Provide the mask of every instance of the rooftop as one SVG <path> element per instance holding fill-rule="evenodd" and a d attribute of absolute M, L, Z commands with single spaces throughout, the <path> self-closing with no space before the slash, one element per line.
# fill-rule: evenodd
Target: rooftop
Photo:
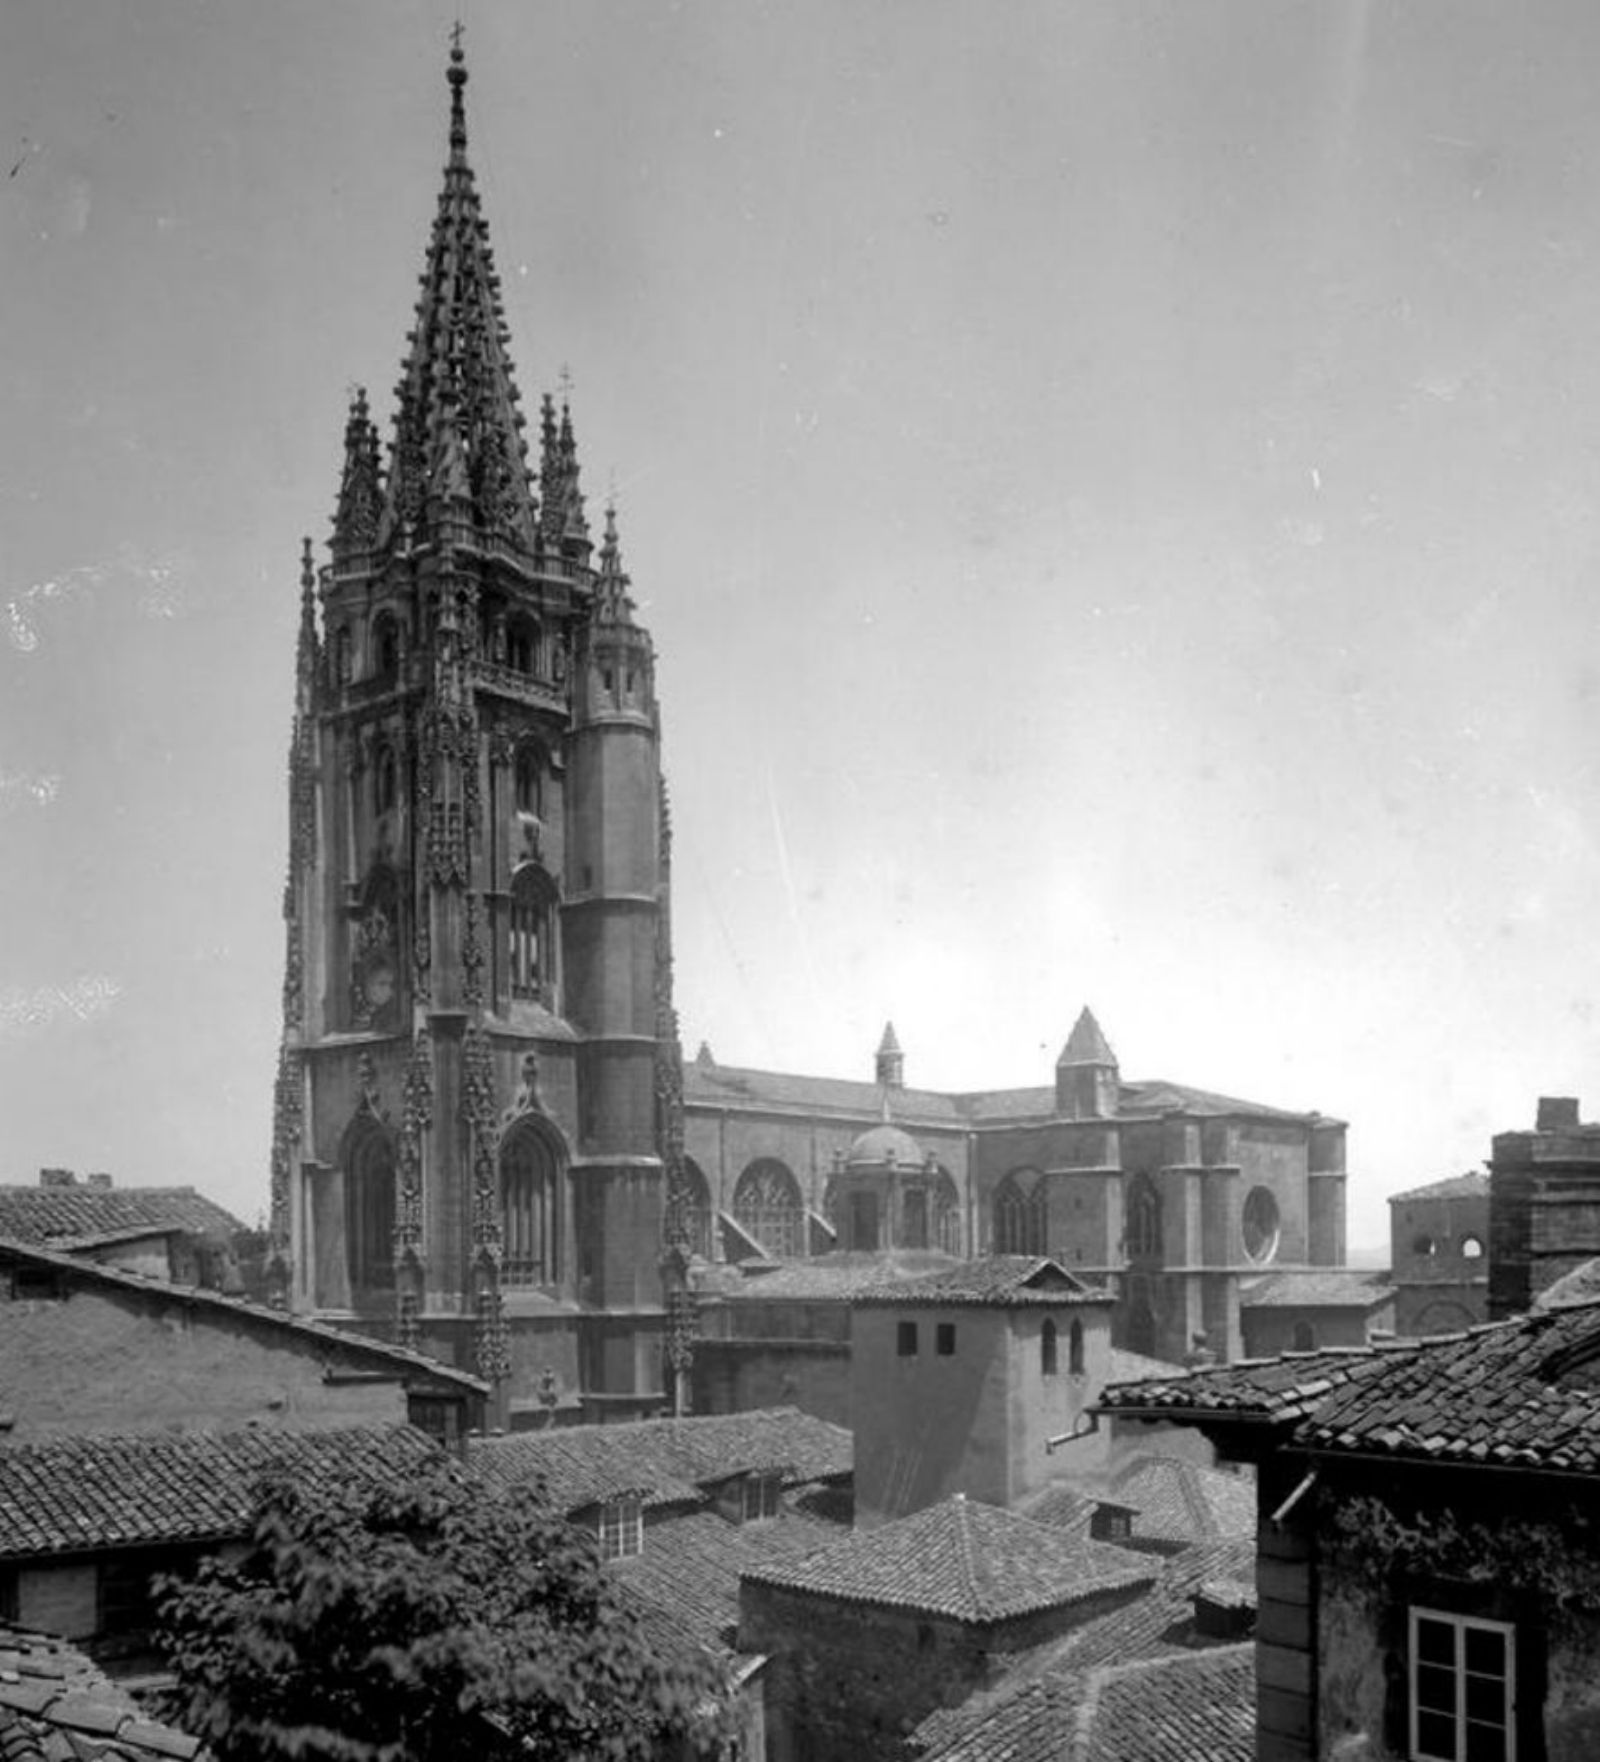
<path fill-rule="evenodd" d="M 120 1188 L 76 1183 L 38 1186 L 0 1186 L 0 1238 L 38 1244 L 66 1244 L 82 1238 L 120 1238 L 132 1234 L 172 1231 L 227 1238 L 246 1227 L 239 1220 L 189 1186 L 166 1188 Z"/>
<path fill-rule="evenodd" d="M 849 1602 L 895 1607 L 972 1623 L 990 1623 L 1073 1604 L 1105 1592 L 1138 1587 L 1152 1582 L 1157 1570 L 1147 1561 L 1118 1548 L 1098 1544 L 1010 1512 L 958 1496 L 882 1527 L 856 1533 L 803 1559 L 786 1563 L 766 1562 L 746 1572 L 745 1579 Z"/>
<path fill-rule="evenodd" d="M 9 1762 L 186 1762 L 201 1753 L 200 1740 L 149 1717 L 128 1693 L 110 1682 L 90 1660 L 65 1640 L 0 1624 L 0 1754 Z"/>
<path fill-rule="evenodd" d="M 748 1262 L 732 1268 L 707 1268 L 699 1283 L 701 1291 L 732 1300 L 848 1300 L 889 1280 L 912 1279 L 956 1265 L 955 1257 L 931 1250 L 835 1251 L 820 1256 L 785 1262 Z"/>
<path fill-rule="evenodd" d="M 1415 1201 L 1442 1200 L 1457 1198 L 1487 1198 L 1490 1190 L 1490 1178 L 1486 1171 L 1469 1171 L 1456 1176 L 1444 1178 L 1429 1184 L 1410 1189 L 1391 1195 L 1388 1202 L 1392 1205 Z"/>
<path fill-rule="evenodd" d="M 863 1288 L 854 1299 L 857 1306 L 907 1305 L 932 1306 L 1059 1307 L 1064 1304 L 1111 1302 L 1110 1294 L 1100 1287 L 1087 1285 L 1053 1259 L 1041 1256 L 995 1254 L 963 1261 L 920 1277 L 902 1279 Z"/>
<path fill-rule="evenodd" d="M 1255 1753 L 1255 1646 L 1246 1642 L 1195 1653 L 1111 1664 L 1055 1677 L 1004 1681 L 995 1691 L 924 1723 L 921 1762 L 1171 1762 L 1176 1758 L 1203 1758 L 1205 1762 L 1250 1762 Z"/>
<path fill-rule="evenodd" d="M 1209 1468 L 1180 1457 L 1155 1453 L 1135 1457 L 1113 1474 L 1108 1490 L 1109 1499 L 1131 1507 L 1137 1514 L 1133 1526 L 1134 1540 L 1164 1543 L 1254 1537 L 1256 1531 L 1256 1497 L 1253 1477 Z"/>
<path fill-rule="evenodd" d="M 513 1485 L 542 1479 L 556 1507 L 569 1513 L 623 1493 L 641 1493 L 649 1504 L 699 1501 L 704 1484 L 744 1470 L 781 1470 L 786 1485 L 838 1478 L 852 1470 L 853 1448 L 850 1431 L 791 1407 L 724 1415 L 643 1421 L 603 1427 L 575 1427 L 470 1440 L 472 1466 L 494 1479 Z"/>
<path fill-rule="evenodd" d="M 1286 1355 L 1282 1358 L 1195 1371 L 1184 1377 L 1108 1387 L 1099 1404 L 1106 1411 L 1262 1424 L 1281 1428 L 1295 1443 L 1318 1451 L 1600 1475 L 1600 1303 L 1589 1302 L 1469 1329 L 1465 1333 L 1346 1351 Z"/>
<path fill-rule="evenodd" d="M 1350 1269 L 1315 1269 L 1278 1271 L 1244 1284 L 1241 1291 L 1241 1307 L 1249 1309 L 1276 1308 L 1348 1308 L 1366 1311 L 1377 1309 L 1392 1301 L 1396 1291 L 1383 1274 Z"/>
<path fill-rule="evenodd" d="M 254 1427 L 221 1434 L 83 1436 L 0 1448 L 0 1560 L 98 1551 L 150 1543 L 203 1543 L 245 1535 L 252 1519 L 255 1490 L 264 1476 L 281 1471 L 312 1487 L 367 1483 L 376 1488 L 406 1485 L 422 1464 L 438 1456 L 439 1446 L 409 1425 L 386 1428 L 356 1428 L 299 1433 Z"/>
<path fill-rule="evenodd" d="M 0 1239 L 0 1266 L 10 1262 L 52 1272 L 77 1285 L 134 1295 L 147 1302 L 186 1307 L 205 1315 L 310 1345 L 348 1360 L 354 1359 L 403 1379 L 443 1382 L 469 1394 L 487 1395 L 490 1386 L 482 1379 L 420 1353 L 367 1336 L 205 1288 L 178 1284 L 108 1263 L 87 1260 L 61 1250 Z M 3 1341 L 5 1307 L 0 1304 L 0 1337 Z"/>

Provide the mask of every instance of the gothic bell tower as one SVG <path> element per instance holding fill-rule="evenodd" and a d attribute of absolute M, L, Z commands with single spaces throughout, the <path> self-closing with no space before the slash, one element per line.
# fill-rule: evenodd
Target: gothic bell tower
<path fill-rule="evenodd" d="M 364 393 L 350 407 L 329 561 L 319 569 L 305 542 L 291 759 L 284 1028 L 275 1099 L 271 1216 L 276 1297 L 290 1308 L 426 1350 L 494 1381 L 498 1422 L 658 1410 L 685 1343 L 668 1337 L 662 1270 L 673 1284 L 668 1195 L 682 1160 L 676 1024 L 671 1005 L 665 823 L 653 646 L 635 617 L 612 509 L 596 554 L 585 510 L 569 402 L 543 399 L 535 484 L 487 228 L 468 158 L 460 41 L 450 53 L 449 151 L 385 456 Z M 674 1291 L 674 1336 L 685 1326 Z"/>

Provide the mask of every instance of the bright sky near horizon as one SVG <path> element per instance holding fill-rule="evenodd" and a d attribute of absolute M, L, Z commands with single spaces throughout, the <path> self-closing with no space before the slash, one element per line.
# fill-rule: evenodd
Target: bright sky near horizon
<path fill-rule="evenodd" d="M 568 369 L 591 511 L 614 485 L 636 597 L 656 639 L 675 821 L 675 928 L 683 1034 L 729 1063 L 867 1077 L 884 1018 L 894 1018 L 913 1084 L 956 1089 L 1045 1083 L 1079 1008 L 1090 1002 L 1131 1078 L 1166 1078 L 1350 1120 L 1351 1242 L 1386 1238 L 1385 1194 L 1481 1163 L 1493 1132 L 1530 1125 L 1538 1093 L 1575 1093 L 1600 1115 L 1597 957 L 1600 508 L 1600 10 L 1585 0 L 1256 3 L 1252 0 L 552 1 L 465 4 L 470 144 L 507 293 L 518 381 L 530 401 Z M 192 1182 L 248 1218 L 263 1208 L 281 976 L 285 785 L 300 533 L 327 534 L 348 388 L 367 384 L 385 426 L 445 154 L 448 1 L 7 0 L 0 22 L 0 1180 L 31 1182 L 42 1164 L 111 1169 L 121 1184 Z"/>

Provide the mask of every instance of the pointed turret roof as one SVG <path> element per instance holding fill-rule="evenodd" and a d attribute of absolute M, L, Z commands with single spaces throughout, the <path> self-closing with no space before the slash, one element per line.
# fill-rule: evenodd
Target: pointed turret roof
<path fill-rule="evenodd" d="M 1058 1067 L 1080 1065 L 1117 1066 L 1116 1057 L 1090 1009 L 1085 1005 L 1058 1060 Z"/>
<path fill-rule="evenodd" d="M 336 559 L 371 550 L 376 542 L 382 503 L 382 490 L 377 429 L 371 421 L 365 388 L 357 387 L 352 398 L 345 436 L 345 456 L 334 522 L 333 548 Z"/>
<path fill-rule="evenodd" d="M 482 529 L 531 552 L 536 544 L 536 514 L 524 458 L 525 451 L 498 276 L 467 153 L 464 60 L 458 41 L 451 51 L 448 79 L 451 93 L 449 153 L 402 374 L 379 541 L 435 520 L 447 505 Z"/>
<path fill-rule="evenodd" d="M 902 1050 L 898 1041 L 892 1021 L 887 1021 L 877 1051 L 879 1057 L 900 1054 Z"/>
<path fill-rule="evenodd" d="M 608 503 L 605 512 L 605 529 L 600 553 L 599 574 L 593 608 L 594 621 L 600 624 L 633 625 L 633 603 L 627 592 L 631 580 L 622 566 L 614 503 Z"/>

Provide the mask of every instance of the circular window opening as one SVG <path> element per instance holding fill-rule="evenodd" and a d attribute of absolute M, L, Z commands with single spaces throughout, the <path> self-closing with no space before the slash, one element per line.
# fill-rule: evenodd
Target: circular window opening
<path fill-rule="evenodd" d="M 1277 1202 L 1268 1188 L 1257 1186 L 1246 1196 L 1242 1216 L 1242 1231 L 1245 1250 L 1251 1260 L 1259 1262 L 1271 1260 L 1278 1246 L 1280 1222 Z"/>
<path fill-rule="evenodd" d="M 1474 1235 L 1469 1234 L 1463 1238 L 1460 1247 L 1461 1254 L 1464 1258 L 1475 1259 L 1483 1256 L 1484 1250 L 1482 1241 Z"/>

